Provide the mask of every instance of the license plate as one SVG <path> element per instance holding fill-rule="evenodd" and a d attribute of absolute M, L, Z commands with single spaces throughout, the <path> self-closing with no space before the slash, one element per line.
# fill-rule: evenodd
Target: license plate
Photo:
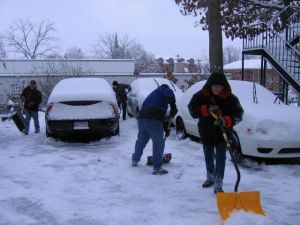
<path fill-rule="evenodd" d="M 74 122 L 74 129 L 76 130 L 85 129 L 89 129 L 88 122 L 86 121 L 78 121 Z"/>

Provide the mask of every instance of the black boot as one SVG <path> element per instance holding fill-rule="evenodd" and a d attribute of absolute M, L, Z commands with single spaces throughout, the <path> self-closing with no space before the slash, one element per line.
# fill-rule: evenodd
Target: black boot
<path fill-rule="evenodd" d="M 203 188 L 207 188 L 213 185 L 214 183 L 214 181 L 210 180 L 206 180 L 202 185 Z"/>

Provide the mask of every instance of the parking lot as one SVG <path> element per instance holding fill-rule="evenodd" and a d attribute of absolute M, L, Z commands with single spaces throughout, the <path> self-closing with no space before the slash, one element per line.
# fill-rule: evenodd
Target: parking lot
<path fill-rule="evenodd" d="M 0 224 L 78 224 L 82 225 L 101 224 L 119 225 L 182 224 L 194 225 L 205 224 L 222 224 L 217 210 L 216 197 L 212 189 L 202 189 L 201 185 L 205 178 L 205 166 L 201 144 L 190 140 L 178 140 L 174 128 L 166 142 L 165 152 L 171 152 L 173 157 L 170 163 L 164 166 L 169 170 L 169 174 L 164 176 L 152 176 L 152 167 L 146 166 L 146 157 L 151 154 L 151 142 L 147 145 L 141 162 L 137 168 L 131 168 L 130 161 L 137 134 L 137 126 L 135 118 L 120 122 L 120 136 L 83 143 L 79 142 L 66 142 L 46 137 L 45 132 L 44 114 L 40 112 L 41 133 L 35 134 L 33 129 L 27 136 L 23 136 L 9 119 L 0 123 L 0 191 Z M 300 189 L 300 165 L 273 165 L 259 164 L 254 161 L 246 160 L 240 168 L 242 177 L 239 191 L 261 191 L 261 203 L 266 215 L 265 217 L 240 211 L 232 214 L 225 224 L 296 225 L 300 219 L 299 213 L 300 205 L 299 193 Z M 225 173 L 224 186 L 225 192 L 233 191 L 236 175 L 228 154 Z"/>

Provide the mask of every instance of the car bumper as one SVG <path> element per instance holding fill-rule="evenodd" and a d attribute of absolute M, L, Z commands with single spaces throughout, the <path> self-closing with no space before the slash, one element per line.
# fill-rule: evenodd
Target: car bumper
<path fill-rule="evenodd" d="M 104 137 L 113 135 L 117 133 L 119 128 L 119 119 L 117 118 L 111 118 L 109 119 L 103 119 L 81 120 L 46 120 L 47 131 L 51 134 L 56 134 L 60 136 L 65 136 L 79 134 L 87 134 L 92 135 L 103 136 Z"/>
<path fill-rule="evenodd" d="M 246 136 L 248 137 L 239 137 L 243 155 L 251 156 L 255 157 L 264 158 L 299 158 L 300 156 L 300 141 L 298 140 L 267 140 L 257 139 L 250 136 Z"/>

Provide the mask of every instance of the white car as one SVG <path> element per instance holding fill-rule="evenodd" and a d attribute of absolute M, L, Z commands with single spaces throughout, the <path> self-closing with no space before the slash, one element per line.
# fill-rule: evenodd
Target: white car
<path fill-rule="evenodd" d="M 230 80 L 229 82 L 233 93 L 237 96 L 244 110 L 243 120 L 234 127 L 235 131 L 235 137 L 237 140 L 238 145 L 234 150 L 238 160 L 244 156 L 249 156 L 261 158 L 296 158 L 300 157 L 300 107 L 288 106 L 277 100 L 274 94 L 261 85 L 246 81 L 240 81 Z M 182 138 L 190 135 L 196 137 L 200 138 L 197 125 L 199 119 L 193 119 L 190 114 L 188 109 L 188 105 L 193 95 L 203 87 L 206 81 L 200 81 L 189 88 L 177 102 L 178 112 L 175 117 L 175 122 L 177 134 Z M 253 103 L 255 98 L 258 103 Z M 254 90 L 256 90 L 256 95 L 253 94 Z"/>
<path fill-rule="evenodd" d="M 78 134 L 80 135 L 87 134 L 92 136 L 107 137 L 119 134 L 119 115 L 117 103 L 114 91 L 107 81 L 101 78 L 68 78 L 58 82 L 51 93 L 49 97 L 45 114 L 46 130 L 46 137 L 67 136 Z"/>
<path fill-rule="evenodd" d="M 134 116 L 136 117 L 138 112 L 139 112 L 146 97 L 154 90 L 158 87 L 163 84 L 167 84 L 173 91 L 176 99 L 179 99 L 183 93 L 181 89 L 175 84 L 171 81 L 165 78 L 141 78 L 135 80 L 130 84 L 131 86 L 131 91 L 128 93 L 127 106 L 128 115 L 132 117 Z"/>

